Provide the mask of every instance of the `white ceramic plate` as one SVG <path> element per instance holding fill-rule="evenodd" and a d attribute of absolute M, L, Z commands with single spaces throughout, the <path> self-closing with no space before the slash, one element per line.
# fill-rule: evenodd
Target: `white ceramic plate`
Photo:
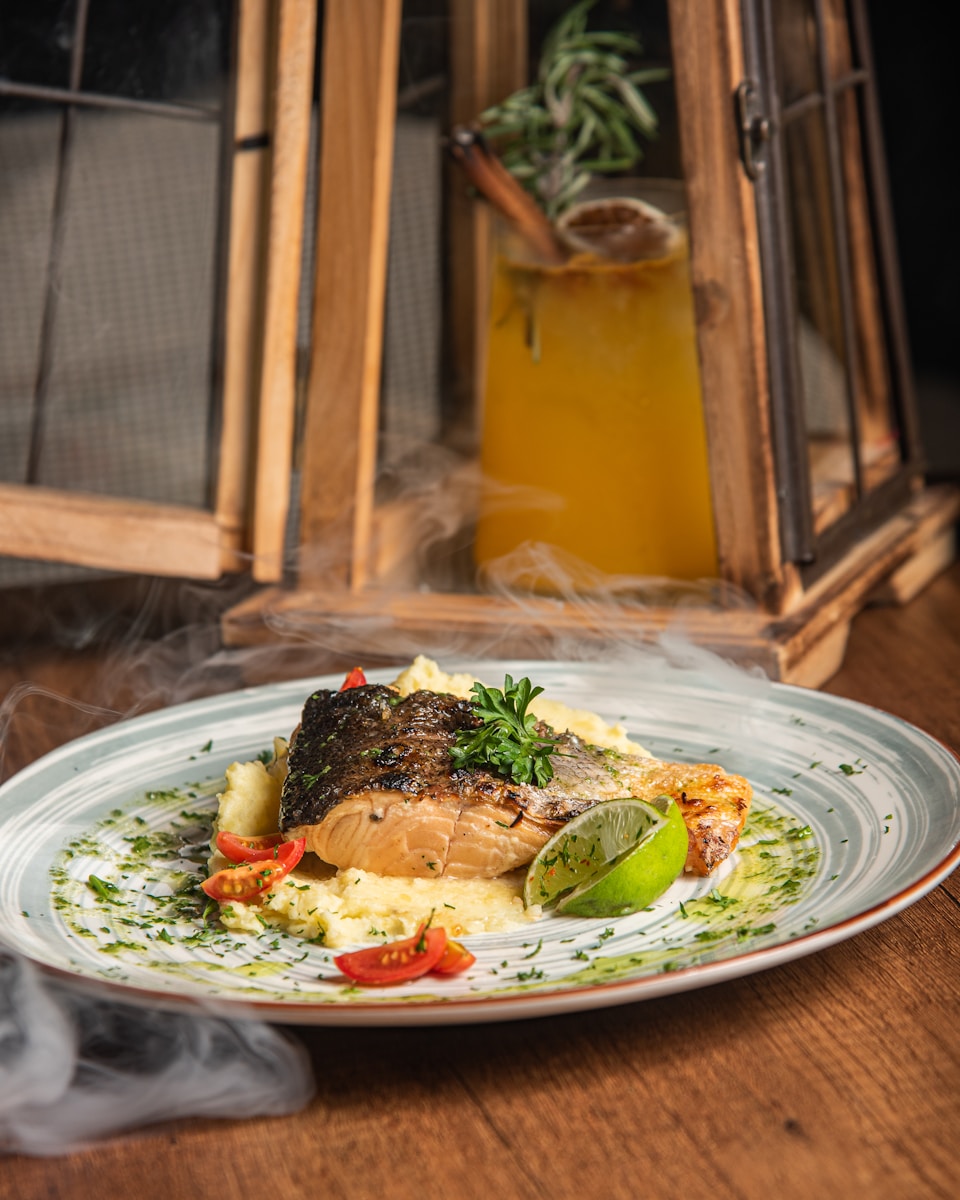
<path fill-rule="evenodd" d="M 756 798 L 740 848 L 712 879 L 681 878 L 649 911 L 608 921 L 548 916 L 519 930 L 468 938 L 478 964 L 463 976 L 430 978 L 388 989 L 351 989 L 337 972 L 330 951 L 267 931 L 259 938 L 224 934 L 217 923 L 203 925 L 195 901 L 176 892 L 200 867 L 204 829 L 229 762 L 254 757 L 295 726 L 304 697 L 320 686 L 338 686 L 340 677 L 296 681 L 213 697 L 125 721 L 66 745 L 28 767 L 0 788 L 0 939 L 57 976 L 129 1001 L 167 1007 L 192 1006 L 298 1024 L 425 1024 L 493 1021 L 596 1008 L 680 991 L 761 970 L 834 944 L 895 914 L 931 889 L 960 862 L 960 761 L 920 730 L 886 713 L 821 693 L 735 676 L 712 679 L 684 672 L 648 677 L 627 667 L 539 662 L 455 664 L 498 686 L 505 671 L 543 685 L 548 696 L 618 721 L 660 759 L 715 762 L 750 779 Z M 150 838 L 151 869 L 123 867 L 135 838 Z M 396 672 L 371 672 L 371 682 L 387 682 Z M 90 876 L 119 887 L 92 890 Z"/>

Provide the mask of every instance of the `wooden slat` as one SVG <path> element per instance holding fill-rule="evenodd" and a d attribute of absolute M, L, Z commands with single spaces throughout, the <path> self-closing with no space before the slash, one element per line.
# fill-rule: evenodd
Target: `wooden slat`
<path fill-rule="evenodd" d="M 678 610 L 652 607 L 644 610 L 573 604 L 529 598 L 517 602 L 491 596 L 448 594 L 309 591 L 287 592 L 277 588 L 261 593 L 236 606 L 224 618 L 221 631 L 227 645 L 263 645 L 290 639 L 333 648 L 362 660 L 383 659 L 396 662 L 423 652 L 441 656 L 469 654 L 497 658 L 518 656 L 564 658 L 571 647 L 581 654 L 586 646 L 595 655 L 614 645 L 635 646 L 652 640 L 679 618 Z M 779 677 L 779 649 L 763 636 L 769 618 L 755 612 L 713 613 L 688 610 L 679 619 L 689 640 L 730 658 L 758 665 L 773 678 Z"/>
<path fill-rule="evenodd" d="M 744 73 L 739 0 L 669 0 L 670 27 L 691 240 L 691 261 L 720 572 L 722 577 L 747 589 L 768 611 L 777 612 L 784 601 L 771 438 L 758 239 L 752 186 L 741 167 L 731 98 Z"/>
<path fill-rule="evenodd" d="M 0 484 L 0 553 L 16 557 L 74 563 L 82 566 L 134 573 L 216 580 L 222 572 L 221 534 L 213 514 L 197 509 L 37 487 Z"/>
<path fill-rule="evenodd" d="M 310 136 L 316 26 L 316 0 L 279 0 L 276 83 L 274 89 L 267 277 L 259 406 L 253 529 L 254 579 L 270 582 L 281 578 L 290 491 L 293 438 L 295 423 L 297 329 L 306 179 Z"/>
<path fill-rule="evenodd" d="M 265 613 L 289 616 L 292 625 L 302 618 L 303 627 L 332 619 L 361 626 L 379 620 L 428 634 L 462 632 L 495 639 L 497 632 L 511 625 L 526 632 L 537 629 L 587 636 L 592 633 L 617 635 L 641 632 L 645 625 L 652 633 L 666 626 L 679 610 L 652 606 L 648 608 L 586 603 L 581 605 L 540 597 L 525 597 L 516 601 L 490 595 L 413 592 L 380 593 L 371 590 L 346 595 L 331 590 L 295 591 L 271 589 L 242 602 L 228 614 L 228 631 L 256 621 Z M 697 631 L 713 630 L 732 644 L 751 639 L 768 617 L 748 609 L 721 613 L 690 608 L 683 613 L 684 622 Z"/>
<path fill-rule="evenodd" d="M 806 593 L 802 607 L 774 622 L 772 626 L 773 636 L 788 648 L 786 667 L 800 662 L 814 644 L 839 622 L 849 622 L 858 610 L 876 595 L 883 596 L 883 585 L 903 571 L 907 576 L 922 571 L 928 583 L 936 569 L 947 565 L 944 537 L 960 516 L 960 492 L 952 486 L 946 485 L 927 489 L 914 497 L 901 511 L 855 546 L 836 566 L 819 579 Z M 931 553 L 937 560 L 933 566 L 926 560 Z"/>
<path fill-rule="evenodd" d="M 305 583 L 318 576 L 342 586 L 363 587 L 366 578 L 375 474 L 391 175 L 395 120 L 401 0 L 327 0 L 324 17 L 320 186 L 313 325 L 302 464 L 300 577 Z"/>
<path fill-rule="evenodd" d="M 926 588 L 932 580 L 941 574 L 957 560 L 958 532 L 955 524 L 938 532 L 910 558 L 894 571 L 872 595 L 871 600 L 873 604 L 906 604 Z"/>
<path fill-rule="evenodd" d="M 260 363 L 259 327 L 265 260 L 263 249 L 266 215 L 269 150 L 270 56 L 275 20 L 274 5 L 263 0 L 239 0 L 238 21 L 227 279 L 222 421 L 215 512 L 226 541 L 225 551 L 249 550 L 251 458 Z M 226 563 L 226 569 L 239 569 L 243 563 L 236 553 Z"/>

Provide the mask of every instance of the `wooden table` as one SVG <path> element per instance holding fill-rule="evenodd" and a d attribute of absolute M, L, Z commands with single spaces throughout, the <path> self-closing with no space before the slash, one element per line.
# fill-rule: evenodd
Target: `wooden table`
<path fill-rule="evenodd" d="M 300 1034 L 314 1059 L 318 1093 L 306 1112 L 275 1120 L 179 1122 L 59 1159 L 8 1158 L 0 1161 L 0 1197 L 21 1200 L 43 1197 L 172 1200 L 185 1196 L 358 1197 L 641 1197 L 727 1198 L 956 1197 L 960 1192 L 960 877 L 957 873 L 918 903 L 875 929 L 814 955 L 765 972 L 685 994 L 579 1015 L 462 1028 L 305 1030 Z M 890 710 L 960 748 L 960 566 L 956 566 L 907 607 L 865 610 L 856 620 L 845 666 L 825 690 Z M 29 677 L 82 696 L 91 679 L 92 657 L 10 653 L 0 665 L 0 685 Z M 7 744 L 8 762 L 38 750 L 59 735 L 42 721 L 25 720 Z"/>

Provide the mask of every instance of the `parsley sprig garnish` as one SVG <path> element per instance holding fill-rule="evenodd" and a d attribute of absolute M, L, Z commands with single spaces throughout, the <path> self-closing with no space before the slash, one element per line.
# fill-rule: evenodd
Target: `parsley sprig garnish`
<path fill-rule="evenodd" d="M 483 723 L 476 729 L 459 731 L 450 752 L 457 768 L 488 767 L 515 781 L 543 786 L 553 777 L 553 769 L 549 759 L 557 744 L 556 739 L 546 738 L 536 733 L 536 717 L 527 711 L 530 701 L 544 691 L 542 687 L 534 687 L 526 676 L 515 684 L 511 676 L 506 674 L 502 690 L 475 683 L 472 689 L 472 708 Z"/>

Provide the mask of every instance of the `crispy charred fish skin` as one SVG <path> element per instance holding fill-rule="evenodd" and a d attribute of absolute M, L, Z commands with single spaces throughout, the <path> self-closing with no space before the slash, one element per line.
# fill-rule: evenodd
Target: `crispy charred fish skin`
<path fill-rule="evenodd" d="M 282 830 L 318 823 L 338 804 L 356 793 L 374 791 L 420 795 L 445 784 L 454 790 L 450 749 L 458 729 L 475 727 L 479 723 L 468 702 L 430 692 L 416 692 L 404 699 L 383 685 L 368 685 L 339 692 L 320 690 L 309 697 L 304 706 L 301 723 L 290 749 L 288 774 L 283 787 L 281 806 Z"/>
<path fill-rule="evenodd" d="M 512 830 L 524 818 L 542 832 L 542 841 L 572 817 L 602 800 L 629 797 L 650 800 L 667 793 L 678 802 L 687 825 L 690 845 L 686 870 L 705 876 L 733 851 L 743 827 L 751 799 L 750 783 L 714 765 L 667 763 L 596 747 L 567 732 L 560 735 L 551 761 L 555 775 L 544 788 L 512 782 L 483 769 L 456 769 L 449 751 L 459 730 L 476 728 L 480 722 L 468 701 L 423 690 L 403 698 L 383 685 L 367 685 L 338 693 L 322 689 L 308 698 L 290 749 L 289 768 L 281 799 L 281 830 L 299 832 L 320 825 L 339 805 L 365 797 L 388 806 L 408 799 L 435 802 L 462 812 L 500 807 L 503 815 L 495 825 Z M 543 736 L 556 736 L 549 727 L 541 726 Z M 528 827 L 524 836 L 527 840 L 535 831 Z"/>
<path fill-rule="evenodd" d="M 601 799 L 624 796 L 624 771 L 629 772 L 629 761 L 622 755 L 591 746 L 569 733 L 560 734 L 553 758 L 554 777 L 544 788 L 513 782 L 483 769 L 456 769 L 450 754 L 457 732 L 478 727 L 480 723 L 468 701 L 421 690 L 403 698 L 379 684 L 340 692 L 318 691 L 305 702 L 300 729 L 292 743 L 281 808 L 283 830 L 320 822 L 336 805 L 356 793 L 378 791 L 457 800 L 493 800 L 546 822 L 563 823 Z M 541 726 L 544 737 L 557 737 L 549 727 Z"/>

